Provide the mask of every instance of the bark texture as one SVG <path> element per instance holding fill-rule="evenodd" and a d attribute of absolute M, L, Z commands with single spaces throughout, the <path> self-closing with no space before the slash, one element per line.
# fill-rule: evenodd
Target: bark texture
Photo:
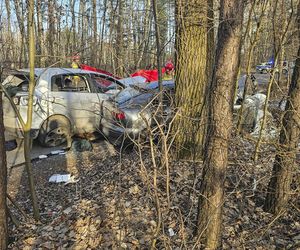
<path fill-rule="evenodd" d="M 0 146 L 0 249 L 3 250 L 7 249 L 7 234 L 8 230 L 7 219 L 6 201 L 7 185 L 7 173 L 6 158 L 5 145 L 4 130 L 3 119 L 2 98 L 2 92 L 0 92 Z"/>
<path fill-rule="evenodd" d="M 268 186 L 268 190 L 264 206 L 265 211 L 277 214 L 281 213 L 286 207 L 290 198 L 291 184 L 293 176 L 293 170 L 295 169 L 296 159 L 296 155 L 300 133 L 300 120 L 299 116 L 300 110 L 300 84 L 299 80 L 300 62 L 300 45 L 299 47 L 297 57 L 290 87 L 289 88 L 289 95 L 285 109 L 285 114 L 283 120 L 283 126 L 280 134 L 279 145 L 273 166 L 272 175 Z M 298 4 L 298 38 L 300 42 L 300 1 Z"/>
<path fill-rule="evenodd" d="M 200 117 L 204 117 L 204 93 L 208 82 L 207 69 L 209 57 L 207 51 L 208 37 L 210 37 L 207 32 L 208 22 L 207 18 L 208 14 L 207 0 L 193 0 L 189 1 L 177 0 L 176 3 L 176 89 L 176 104 L 180 111 L 180 115 L 176 117 L 174 125 L 174 133 L 177 133 L 176 138 L 176 150 L 179 158 L 199 158 L 202 151 L 202 145 L 203 133 L 205 126 L 205 121 Z"/>
<path fill-rule="evenodd" d="M 232 126 L 232 110 L 234 90 L 238 71 L 241 34 L 244 6 L 243 1 L 237 0 L 222 0 L 220 7 L 220 24 L 218 30 L 218 41 L 216 51 L 214 72 L 209 94 L 209 113 L 208 128 L 204 152 L 204 167 L 200 192 L 198 212 L 198 221 L 197 236 L 207 249 L 215 249 L 219 246 L 220 242 L 222 218 L 222 210 L 224 199 L 224 183 L 226 172 L 228 157 L 228 140 L 229 142 Z"/>

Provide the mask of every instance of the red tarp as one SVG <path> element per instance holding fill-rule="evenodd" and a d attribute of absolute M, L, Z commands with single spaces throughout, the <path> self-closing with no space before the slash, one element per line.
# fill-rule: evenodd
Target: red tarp
<path fill-rule="evenodd" d="M 108 75 L 109 76 L 111 76 L 115 78 L 116 79 L 120 79 L 120 77 L 118 77 L 109 72 L 93 67 L 89 66 L 90 65 L 80 64 L 80 68 L 84 70 L 87 70 L 97 72 Z"/>
<path fill-rule="evenodd" d="M 156 69 L 152 70 L 140 70 L 130 75 L 133 77 L 136 76 L 141 76 L 147 79 L 147 82 L 158 81 L 158 70 Z M 165 68 L 162 68 L 162 74 L 166 73 L 165 72 Z"/>
<path fill-rule="evenodd" d="M 157 69 L 151 70 L 145 70 L 141 69 L 143 70 L 139 70 L 129 76 L 133 77 L 136 76 L 141 76 L 147 79 L 147 82 L 158 81 L 158 71 Z M 86 70 L 97 72 L 111 76 L 117 79 L 120 79 L 120 77 L 118 77 L 109 72 L 93 67 L 89 66 L 90 65 L 81 64 L 80 67 L 81 69 Z M 162 68 L 162 74 L 166 73 L 165 72 L 165 68 Z"/>

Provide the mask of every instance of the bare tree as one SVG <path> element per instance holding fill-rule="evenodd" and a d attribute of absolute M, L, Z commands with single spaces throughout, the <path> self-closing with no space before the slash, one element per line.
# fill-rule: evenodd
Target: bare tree
<path fill-rule="evenodd" d="M 27 37 L 25 27 L 25 22 L 24 18 L 25 14 L 24 13 L 24 9 L 22 1 L 18 0 L 14 0 L 15 13 L 16 13 L 18 24 L 21 35 L 21 47 L 19 55 L 19 67 L 22 67 L 23 54 L 24 56 L 28 47 L 26 41 L 27 41 Z"/>
<path fill-rule="evenodd" d="M 124 22 L 124 9 L 125 5 L 124 0 L 118 0 L 118 15 L 116 40 L 115 45 L 116 43 L 116 70 L 118 75 L 123 76 L 125 71 L 124 70 L 124 39 L 123 41 L 124 33 L 124 26 L 123 28 Z"/>
<path fill-rule="evenodd" d="M 220 3 L 220 21 L 215 59 L 215 68 L 209 94 L 209 108 L 208 129 L 205 146 L 204 161 L 204 168 L 200 190 L 197 225 L 198 223 L 197 234 L 199 240 L 203 238 L 203 242 L 207 249 L 216 249 L 219 245 L 220 241 L 222 218 L 222 209 L 224 201 L 224 186 L 228 157 L 228 144 L 230 137 L 232 126 L 232 110 L 234 90 L 238 71 L 240 47 L 241 41 L 241 32 L 243 20 L 244 1 L 236 0 L 222 0 Z"/>
<path fill-rule="evenodd" d="M 0 249 L 2 250 L 6 250 L 7 248 L 8 241 L 7 237 L 8 233 L 7 216 L 7 206 L 6 202 L 7 184 L 7 168 L 6 161 L 5 140 L 4 133 L 3 114 L 2 95 L 2 91 L 0 91 Z M 1 71 L 0 74 L 1 76 Z"/>
<path fill-rule="evenodd" d="M 37 199 L 34 182 L 32 169 L 31 158 L 30 151 L 31 153 L 32 140 L 30 134 L 32 122 L 33 102 L 33 97 L 35 82 L 35 74 L 34 70 L 35 60 L 35 56 L 34 23 L 34 0 L 30 0 L 29 3 L 28 18 L 29 26 L 29 49 L 30 55 L 29 53 L 30 71 L 30 79 L 28 93 L 28 102 L 27 119 L 26 123 L 24 127 L 24 150 L 25 164 L 28 176 L 29 184 L 30 191 L 33 208 L 34 218 L 38 221 L 40 216 L 38 208 Z"/>
<path fill-rule="evenodd" d="M 268 191 L 265 202 L 264 207 L 265 210 L 273 213 L 278 214 L 283 211 L 286 207 L 290 198 L 291 183 L 293 176 L 293 170 L 295 169 L 296 159 L 296 150 L 298 146 L 300 131 L 300 121 L 299 117 L 300 109 L 300 85 L 299 81 L 300 67 L 300 45 L 298 51 L 297 58 L 289 91 L 287 103 L 285 108 L 285 112 L 283 120 L 283 126 L 281 130 L 279 144 L 273 167 L 272 175 L 268 187 Z M 300 1 L 297 8 L 298 14 L 298 38 L 300 42 Z"/>
<path fill-rule="evenodd" d="M 98 35 L 97 28 L 97 2 L 96 0 L 92 0 L 92 15 L 93 27 L 92 31 L 93 37 L 92 51 L 91 56 L 91 63 L 95 66 L 98 59 L 98 55 L 97 50 L 98 50 L 97 45 L 98 45 L 97 40 Z"/>
<path fill-rule="evenodd" d="M 44 37 L 43 20 L 43 1 L 37 1 L 36 5 L 37 21 L 37 53 L 38 57 L 37 58 L 37 62 L 40 67 L 44 67 L 45 65 L 45 57 L 43 56 L 44 50 Z"/>

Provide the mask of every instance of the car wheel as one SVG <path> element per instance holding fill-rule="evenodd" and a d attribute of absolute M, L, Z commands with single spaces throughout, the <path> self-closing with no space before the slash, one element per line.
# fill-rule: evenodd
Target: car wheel
<path fill-rule="evenodd" d="M 68 140 L 71 136 L 71 128 L 70 123 L 68 119 L 62 116 L 52 116 L 45 121 L 42 126 L 39 133 L 38 139 L 41 145 L 47 147 L 53 147 L 58 146 L 62 144 Z"/>

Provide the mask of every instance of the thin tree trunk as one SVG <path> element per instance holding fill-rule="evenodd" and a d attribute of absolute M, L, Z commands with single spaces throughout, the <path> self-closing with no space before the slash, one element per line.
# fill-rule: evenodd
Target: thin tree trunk
<path fill-rule="evenodd" d="M 136 65 L 137 65 L 138 69 L 141 65 L 141 61 L 144 60 L 142 61 L 146 60 L 147 56 L 147 52 L 149 48 L 149 40 L 150 22 L 150 13 L 151 15 L 150 8 L 151 4 L 150 0 L 146 0 L 145 13 L 145 15 L 143 25 L 143 33 L 142 44 L 141 53 Z"/>
<path fill-rule="evenodd" d="M 239 113 L 237 125 L 237 132 L 240 134 L 242 131 L 242 127 L 244 122 L 243 120 L 244 104 L 245 106 L 246 95 L 248 94 L 248 90 L 250 81 L 251 73 L 252 60 L 253 56 L 253 52 L 257 42 L 260 34 L 261 24 L 265 15 L 266 8 L 268 3 L 268 0 L 263 3 L 263 4 L 257 25 L 257 28 L 253 35 L 253 39 L 252 41 L 252 36 L 250 36 L 250 47 L 248 53 L 246 71 L 246 76 L 243 94 L 243 98 L 241 106 Z M 251 7 L 251 11 L 249 15 L 249 25 L 250 25 L 252 18 L 252 14 L 253 8 L 256 2 L 254 2 Z M 248 35 L 246 32 L 245 37 Z M 253 91 L 253 87 L 251 84 L 252 89 Z M 252 92 L 251 95 L 253 94 Z"/>
<path fill-rule="evenodd" d="M 93 42 L 92 46 L 91 61 L 92 65 L 96 65 L 97 64 L 98 56 L 98 51 L 97 46 L 98 48 L 97 37 L 98 32 L 97 29 L 97 2 L 96 0 L 92 0 L 92 7 L 93 29 L 92 33 L 93 35 Z"/>
<path fill-rule="evenodd" d="M 47 43 L 48 55 L 51 57 L 48 57 L 47 63 L 51 65 L 52 64 L 55 62 L 54 59 L 55 53 L 54 46 L 56 38 L 55 19 L 55 12 L 54 14 L 55 8 L 55 1 L 57 0 L 49 0 L 47 4 L 48 4 L 48 32 L 47 37 L 48 45 Z"/>
<path fill-rule="evenodd" d="M 37 51 L 38 59 L 37 57 L 39 67 L 44 67 L 45 65 L 45 59 L 43 55 L 44 44 L 43 40 L 44 33 L 43 29 L 42 14 L 42 1 L 37 1 L 36 5 L 37 15 Z"/>
<path fill-rule="evenodd" d="M 152 5 L 154 18 L 155 28 L 156 47 L 157 51 L 156 52 L 157 60 L 158 76 L 159 90 L 162 91 L 162 80 L 161 63 L 161 48 L 160 37 L 160 33 L 157 12 L 157 4 L 156 0 L 152 0 Z"/>
<path fill-rule="evenodd" d="M 27 41 L 27 38 L 25 30 L 25 24 L 24 26 L 25 20 L 24 22 L 23 8 L 21 5 L 20 0 L 14 0 L 15 11 L 16 13 L 18 24 L 21 36 L 21 47 L 19 55 L 19 66 L 21 69 L 23 61 L 23 57 L 25 53 L 27 50 L 26 42 L 24 41 Z"/>
<path fill-rule="evenodd" d="M 13 55 L 12 51 L 13 49 L 13 41 L 11 29 L 11 11 L 10 2 L 9 0 L 5 0 L 5 4 L 7 13 L 8 33 L 6 42 L 7 44 L 6 54 L 5 57 L 6 60 L 11 60 L 11 59 Z"/>
<path fill-rule="evenodd" d="M 124 16 L 123 11 L 124 13 L 124 0 L 118 0 L 118 21 L 117 26 L 116 45 L 116 67 L 117 73 L 119 76 L 123 76 L 125 71 L 124 70 L 124 42 L 123 37 L 124 27 L 123 29 Z"/>
<path fill-rule="evenodd" d="M 33 206 L 33 212 L 35 220 L 39 220 L 40 216 L 39 214 L 38 205 L 33 176 L 31 160 L 30 154 L 31 152 L 32 141 L 30 133 L 32 122 L 33 102 L 33 98 L 35 82 L 34 66 L 35 64 L 35 52 L 34 19 L 34 0 L 30 0 L 29 3 L 28 21 L 29 23 L 28 28 L 29 26 L 29 58 L 30 66 L 29 64 L 30 72 L 30 79 L 28 93 L 28 102 L 27 119 L 24 130 L 24 150 L 25 164 L 28 176 L 31 198 Z"/>
<path fill-rule="evenodd" d="M 86 57 L 87 43 L 87 36 L 88 32 L 87 27 L 87 21 L 86 4 L 86 0 L 80 0 L 80 9 L 79 9 L 81 20 L 79 17 L 78 22 L 82 25 L 78 25 L 78 32 L 80 35 L 80 47 L 81 55 L 84 59 Z"/>
<path fill-rule="evenodd" d="M 197 225 L 198 223 L 197 233 L 198 239 L 202 241 L 207 249 L 217 249 L 220 244 L 222 217 L 222 209 L 224 201 L 224 184 L 228 159 L 228 144 L 230 137 L 232 126 L 232 110 L 234 90 L 238 71 L 241 36 L 241 32 L 243 20 L 244 2 L 239 0 L 222 0 L 220 7 L 220 24 L 218 30 L 218 40 L 215 59 L 215 69 L 209 95 L 209 115 L 208 130 L 206 139 L 204 159 L 204 168 L 202 176 L 202 181 L 200 190 Z"/>
<path fill-rule="evenodd" d="M 76 23 L 75 8 L 76 0 L 70 0 L 70 3 L 72 15 L 72 25 L 71 30 L 72 36 L 72 40 L 71 53 L 73 53 L 77 50 L 77 46 L 76 31 Z"/>
<path fill-rule="evenodd" d="M 290 187 L 293 176 L 293 170 L 295 169 L 296 159 L 296 155 L 300 133 L 300 120 L 299 116 L 300 110 L 300 84 L 299 80 L 300 68 L 300 45 L 299 47 L 296 62 L 289 91 L 289 97 L 286 105 L 284 118 L 283 119 L 283 126 L 281 130 L 279 144 L 273 167 L 272 174 L 268 187 L 268 191 L 264 206 L 264 210 L 272 213 L 279 214 L 285 209 L 290 198 L 291 187 Z M 298 38 L 300 42 L 300 1 L 298 4 Z"/>
<path fill-rule="evenodd" d="M 56 8 L 55 13 L 55 17 L 54 15 L 56 27 L 56 32 L 55 49 L 55 56 L 57 56 L 64 55 L 65 53 L 64 49 L 62 45 L 63 43 L 62 38 L 61 21 L 63 13 L 62 12 L 61 8 L 54 7 Z M 58 59 L 55 59 L 55 63 L 57 60 Z"/>
<path fill-rule="evenodd" d="M 0 248 L 1 250 L 5 250 L 7 249 L 8 239 L 7 211 L 6 207 L 7 207 L 6 201 L 7 185 L 7 168 L 6 161 L 5 140 L 4 133 L 3 114 L 2 95 L 2 91 L 0 91 Z M 1 73 L 0 71 L 0 75 L 1 77 Z"/>

